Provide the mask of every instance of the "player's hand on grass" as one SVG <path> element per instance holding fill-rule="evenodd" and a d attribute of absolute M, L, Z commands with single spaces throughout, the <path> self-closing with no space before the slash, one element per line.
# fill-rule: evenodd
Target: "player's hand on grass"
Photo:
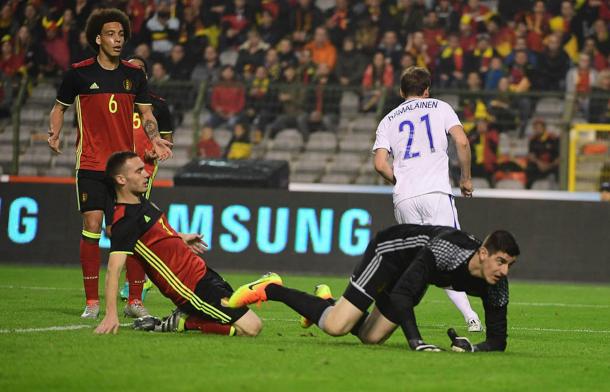
<path fill-rule="evenodd" d="M 172 157 L 172 152 L 171 147 L 174 145 L 171 142 L 160 137 L 156 137 L 151 141 L 153 145 L 154 151 L 159 160 L 163 161 L 168 159 Z"/>
<path fill-rule="evenodd" d="M 415 351 L 420 351 L 437 352 L 444 351 L 444 350 L 437 346 L 432 344 L 428 344 L 421 340 L 417 340 L 413 339 L 414 340 L 409 340 L 409 344 L 412 350 Z"/>
<path fill-rule="evenodd" d="M 99 334 L 117 334 L 119 329 L 119 320 L 117 314 L 111 315 L 107 314 L 95 330 L 94 333 Z"/>
<path fill-rule="evenodd" d="M 180 233 L 180 235 L 183 240 L 191 250 L 196 254 L 200 254 L 205 252 L 209 246 L 203 239 L 202 234 L 194 234 Z"/>
<path fill-rule="evenodd" d="M 470 179 L 466 179 L 468 180 L 461 179 L 459 185 L 461 190 L 461 194 L 465 197 L 472 197 L 473 189 L 472 180 Z"/>
<path fill-rule="evenodd" d="M 458 336 L 456 332 L 452 327 L 447 330 L 448 335 L 451 340 L 451 347 L 452 351 L 457 352 L 474 352 L 474 345 L 472 345 L 468 338 L 464 337 Z"/>

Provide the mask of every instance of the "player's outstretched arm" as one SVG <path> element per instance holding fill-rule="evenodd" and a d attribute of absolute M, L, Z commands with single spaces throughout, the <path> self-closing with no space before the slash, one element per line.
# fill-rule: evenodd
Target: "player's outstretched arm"
<path fill-rule="evenodd" d="M 106 311 L 105 316 L 94 332 L 98 334 L 107 334 L 111 333 L 116 334 L 119 328 L 119 321 L 117 309 L 118 286 L 121 272 L 126 262 L 127 253 L 111 253 L 109 259 L 107 273 L 105 283 L 105 291 Z"/>
<path fill-rule="evenodd" d="M 59 148 L 60 142 L 60 134 L 63 126 L 64 118 L 64 113 L 69 107 L 56 101 L 50 113 L 50 120 L 48 134 L 49 135 L 48 142 L 50 149 L 58 154 L 62 153 Z"/>
<path fill-rule="evenodd" d="M 461 125 L 455 125 L 448 130 L 456 146 L 459 164 L 461 170 L 460 187 L 462 195 L 466 197 L 471 197 L 472 195 L 473 189 L 471 177 L 471 153 L 469 141 Z"/>
<path fill-rule="evenodd" d="M 153 145 L 154 151 L 158 159 L 162 161 L 172 157 L 172 153 L 171 149 L 172 143 L 165 139 L 161 138 L 158 128 L 158 124 L 152 112 L 151 105 L 138 105 L 141 115 L 143 123 L 143 127 L 149 139 Z"/>

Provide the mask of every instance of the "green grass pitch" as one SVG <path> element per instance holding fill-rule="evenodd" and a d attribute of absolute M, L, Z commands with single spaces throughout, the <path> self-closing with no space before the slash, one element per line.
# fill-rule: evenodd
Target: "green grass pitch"
<path fill-rule="evenodd" d="M 408 350 L 402 334 L 398 330 L 389 341 L 379 346 L 364 346 L 351 336 L 336 338 L 326 336 L 314 327 L 304 331 L 298 324 L 298 316 L 282 304 L 268 303 L 252 308 L 264 321 L 264 330 L 257 338 L 223 337 L 190 332 L 183 334 L 159 334 L 139 332 L 123 326 L 117 336 L 97 336 L 92 333 L 95 322 L 79 319 L 83 301 L 80 268 L 0 266 L 0 391 L 57 390 L 101 391 L 160 390 L 238 391 L 417 391 L 421 390 L 466 391 L 593 391 L 610 390 L 610 286 L 555 284 L 512 283 L 509 310 L 509 345 L 506 353 L 415 353 Z M 422 303 L 416 310 L 420 327 L 426 341 L 448 347 L 447 327 L 453 326 L 464 335 L 465 329 L 462 319 L 441 290 L 431 287 Z M 348 279 L 333 277 L 306 277 L 283 274 L 285 285 L 309 291 L 319 282 L 328 282 L 337 296 L 341 294 Z M 153 289 L 145 303 L 153 314 L 164 316 L 172 309 L 172 304 Z M 224 274 L 225 278 L 235 287 L 257 277 L 251 274 Z M 473 298 L 473 306 L 482 315 L 480 300 Z M 73 330 L 53 330 L 49 328 L 75 326 Z M 467 334 L 472 340 L 479 341 L 480 334 Z"/>

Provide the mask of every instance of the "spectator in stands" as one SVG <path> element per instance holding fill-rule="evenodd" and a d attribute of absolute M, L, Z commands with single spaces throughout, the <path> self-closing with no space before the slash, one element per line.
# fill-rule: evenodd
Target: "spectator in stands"
<path fill-rule="evenodd" d="M 321 25 L 323 21 L 323 15 L 319 8 L 316 6 L 314 1 L 310 0 L 298 0 L 296 6 L 292 7 L 289 15 L 288 28 L 292 35 L 292 41 L 298 46 L 303 45 L 310 40 L 314 30 L 316 27 Z"/>
<path fill-rule="evenodd" d="M 438 0 L 434 6 L 434 10 L 438 17 L 439 21 L 439 25 L 445 26 L 446 31 L 453 32 L 457 31 L 460 19 L 460 14 L 454 8 L 450 1 L 451 0 Z"/>
<path fill-rule="evenodd" d="M 310 84 L 313 80 L 316 74 L 316 66 L 313 62 L 311 56 L 311 50 L 305 49 L 300 51 L 298 57 L 298 65 L 296 69 L 297 73 L 297 77 L 300 83 L 306 85 Z"/>
<path fill-rule="evenodd" d="M 200 13 L 199 7 L 191 3 L 191 5 L 184 8 L 177 41 L 184 49 L 186 60 L 192 67 L 199 59 L 199 55 L 205 47 L 209 45 L 209 41 L 206 29 L 199 15 Z"/>
<path fill-rule="evenodd" d="M 34 40 L 28 28 L 24 25 L 18 30 L 15 42 L 15 54 L 23 58 L 23 62 L 25 67 L 25 72 L 27 72 L 30 78 L 34 80 L 38 79 L 39 73 L 39 64 L 43 62 L 44 51 L 41 47 L 39 42 Z"/>
<path fill-rule="evenodd" d="M 474 50 L 476 46 L 477 42 L 477 36 L 475 31 L 473 28 L 472 19 L 469 14 L 463 14 L 460 20 L 459 31 L 459 44 L 462 49 L 466 52 L 470 52 Z"/>
<path fill-rule="evenodd" d="M 504 71 L 502 60 L 499 56 L 495 56 L 491 58 L 489 64 L 489 68 L 484 78 L 484 89 L 490 91 L 497 90 L 500 79 L 506 76 L 505 69 Z"/>
<path fill-rule="evenodd" d="M 394 28 L 391 16 L 388 11 L 387 7 L 383 7 L 380 0 L 368 0 L 363 12 L 359 13 L 355 25 L 355 37 L 358 47 L 368 55 L 373 53 L 381 35 L 385 31 Z"/>
<path fill-rule="evenodd" d="M 266 53 L 264 62 L 263 67 L 267 70 L 269 77 L 272 82 L 277 82 L 281 77 L 282 71 L 282 67 L 279 60 L 278 53 L 276 49 L 270 48 Z"/>
<path fill-rule="evenodd" d="M 169 5 L 165 2 L 159 2 L 156 12 L 153 17 L 146 22 L 146 27 L 150 35 L 151 44 L 152 51 L 163 55 L 167 55 L 177 41 L 180 25 L 180 21 L 175 16 L 172 18 Z"/>
<path fill-rule="evenodd" d="M 146 35 L 149 33 L 145 27 L 145 22 L 155 13 L 155 3 L 150 0 L 142 1 L 144 0 L 129 0 L 127 3 L 126 13 L 129 17 L 131 25 L 132 35 L 131 41 L 137 45 L 140 44 L 143 40 L 147 39 Z M 82 3 L 82 0 L 78 1 Z"/>
<path fill-rule="evenodd" d="M 607 69 L 599 73 L 597 83 L 593 88 L 591 92 L 591 96 L 589 106 L 588 121 L 594 123 L 610 123 L 610 69 Z"/>
<path fill-rule="evenodd" d="M 601 19 L 597 19 L 593 25 L 593 33 L 592 38 L 594 39 L 597 50 L 607 57 L 610 53 L 610 35 L 608 31 L 608 24 Z"/>
<path fill-rule="evenodd" d="M 149 84 L 156 86 L 157 89 L 161 88 L 166 82 L 170 80 L 170 76 L 167 71 L 167 67 L 163 61 L 157 61 L 153 63 L 152 68 L 151 76 L 149 82 Z M 165 94 L 162 95 L 165 96 Z"/>
<path fill-rule="evenodd" d="M 465 58 L 464 60 L 465 53 L 460 45 L 458 35 L 454 33 L 448 35 L 448 43 L 441 51 L 438 70 L 439 78 L 439 87 L 444 88 L 458 88 L 463 87 L 465 80 Z"/>
<path fill-rule="evenodd" d="M 373 57 L 373 61 L 366 67 L 362 80 L 362 94 L 361 111 L 366 112 L 375 111 L 386 90 L 392 89 L 394 76 L 394 71 L 390 59 L 386 59 L 383 52 L 376 52 Z"/>
<path fill-rule="evenodd" d="M 246 159 L 250 158 L 252 149 L 252 145 L 249 138 L 247 124 L 239 122 L 234 125 L 233 130 L 233 135 L 226 148 L 225 154 L 225 158 L 232 160 L 237 160 Z"/>
<path fill-rule="evenodd" d="M 510 67 L 513 65 L 517 52 L 525 51 L 527 59 L 527 63 L 532 66 L 536 66 L 537 62 L 537 57 L 536 53 L 528 49 L 527 43 L 527 39 L 523 36 L 519 36 L 515 38 L 515 42 L 511 52 L 507 55 L 504 59 L 505 66 Z M 520 25 L 525 26 L 523 23 Z"/>
<path fill-rule="evenodd" d="M 335 47 L 341 47 L 346 37 L 352 32 L 354 23 L 354 15 L 350 7 L 349 0 L 335 0 L 335 6 L 329 9 L 326 14 L 326 21 L 325 25 L 328 30 L 328 33 L 331 41 Z"/>
<path fill-rule="evenodd" d="M 498 157 L 498 152 L 499 136 L 497 131 L 490 127 L 489 119 L 484 115 L 476 119 L 476 126 L 468 133 L 468 137 L 471 148 L 472 164 L 472 177 L 486 178 L 491 184 L 493 181 L 493 177 L 497 167 Z"/>
<path fill-rule="evenodd" d="M 190 79 L 191 71 L 191 65 L 189 64 L 185 55 L 184 47 L 180 44 L 176 44 L 171 50 L 169 60 L 167 64 L 168 74 L 172 80 L 180 80 L 185 81 Z"/>
<path fill-rule="evenodd" d="M 0 9 L 0 38 L 8 35 L 13 37 L 18 28 L 17 21 L 14 16 L 13 7 L 11 6 L 11 2 L 6 2 Z"/>
<path fill-rule="evenodd" d="M 526 50 L 516 50 L 514 61 L 510 67 L 508 72 L 509 86 L 509 90 L 514 93 L 526 93 L 530 91 L 532 85 L 531 81 L 535 79 L 535 70 L 533 66 L 528 63 L 528 58 Z M 516 95 L 513 103 L 518 107 L 521 123 L 519 136 L 523 136 L 528 119 L 531 115 L 532 107 L 532 98 L 526 95 Z"/>
<path fill-rule="evenodd" d="M 337 88 L 334 78 L 326 64 L 321 63 L 318 67 L 315 79 L 308 87 L 306 97 L 304 102 L 306 113 L 299 117 L 299 129 L 304 135 L 306 141 L 311 133 L 321 129 L 331 132 L 337 132 L 337 126 L 339 122 L 339 107 L 341 95 L 341 90 Z"/>
<path fill-rule="evenodd" d="M 563 48 L 558 34 L 550 34 L 546 39 L 546 47 L 543 53 L 539 57 L 539 74 L 540 82 L 538 85 L 539 88 L 545 90 L 564 90 L 566 75 L 571 64 L 569 57 Z"/>
<path fill-rule="evenodd" d="M 66 70 L 69 66 L 70 56 L 67 37 L 62 36 L 60 28 L 62 23 L 62 19 L 54 20 L 44 17 L 42 22 L 45 29 L 45 37 L 42 44 L 46 54 L 44 63 L 41 68 L 47 76 L 55 76 Z"/>
<path fill-rule="evenodd" d="M 239 45 L 245 41 L 247 32 L 255 18 L 257 9 L 245 0 L 233 0 L 232 4 L 228 2 L 228 6 L 224 7 L 224 12 L 222 13 L 221 22 L 222 31 L 220 39 L 220 45 L 221 51 L 231 47 Z"/>
<path fill-rule="evenodd" d="M 220 158 L 222 155 L 221 148 L 217 142 L 214 138 L 213 129 L 208 126 L 204 126 L 201 131 L 200 139 L 197 145 L 198 151 L 198 156 L 202 158 L 211 158 L 209 159 Z"/>
<path fill-rule="evenodd" d="M 480 3 L 479 0 L 468 0 L 462 9 L 462 15 L 468 15 L 470 20 L 470 24 L 472 29 L 475 33 L 479 33 L 485 29 L 485 20 L 491 16 L 491 10 L 485 5 Z"/>
<path fill-rule="evenodd" d="M 254 29 L 247 32 L 247 39 L 239 48 L 239 52 L 236 65 L 236 72 L 249 74 L 253 74 L 256 67 L 264 64 L 265 52 L 271 47 L 266 42 L 262 41 L 259 33 Z"/>
<path fill-rule="evenodd" d="M 411 54 L 416 60 L 416 65 L 420 67 L 428 68 L 432 62 L 432 61 L 428 54 L 428 50 L 423 31 L 415 31 L 408 36 L 407 41 L 405 48 L 405 52 Z M 454 44 L 459 45 L 459 41 L 456 41 Z"/>
<path fill-rule="evenodd" d="M 257 28 L 262 40 L 272 46 L 275 46 L 283 36 L 284 32 L 282 31 L 280 23 L 273 16 L 271 11 L 267 10 L 263 10 L 260 15 L 259 22 Z"/>
<path fill-rule="evenodd" d="M 294 66 L 290 65 L 283 70 L 283 78 L 277 89 L 277 96 L 279 104 L 279 110 L 276 114 L 275 119 L 272 123 L 268 125 L 266 132 L 269 138 L 274 138 L 276 134 L 285 128 L 298 127 L 297 117 L 300 113 L 300 109 L 302 104 L 303 90 L 302 86 L 298 80 L 296 70 Z"/>
<path fill-rule="evenodd" d="M 424 25 L 422 32 L 424 38 L 424 42 L 426 46 L 426 51 L 429 58 L 434 59 L 436 58 L 440 50 L 441 45 L 445 40 L 446 31 L 441 25 L 437 13 L 434 11 L 428 11 L 423 21 Z M 431 62 L 430 67 L 432 68 L 435 64 Z"/>
<path fill-rule="evenodd" d="M 487 34 L 489 34 L 491 46 L 496 50 L 498 54 L 502 57 L 509 55 L 512 49 L 513 43 L 515 40 L 515 33 L 513 29 L 504 24 L 498 15 L 494 15 L 487 19 L 486 26 Z"/>
<path fill-rule="evenodd" d="M 36 6 L 32 2 L 28 2 L 25 6 L 24 11 L 24 17 L 21 23 L 22 26 L 27 28 L 31 36 L 33 41 L 39 43 L 44 36 L 44 32 L 41 21 L 41 16 Z"/>
<path fill-rule="evenodd" d="M 279 41 L 277 48 L 278 50 L 278 55 L 281 67 L 283 69 L 290 65 L 291 66 L 296 66 L 299 60 L 298 59 L 294 52 L 292 43 L 289 39 L 285 38 Z"/>
<path fill-rule="evenodd" d="M 339 53 L 335 70 L 335 74 L 342 87 L 357 87 L 361 82 L 361 78 L 367 63 L 367 59 L 360 51 L 355 48 L 355 41 L 350 35 L 344 38 L 342 50 Z"/>
<path fill-rule="evenodd" d="M 528 47 L 535 52 L 542 52 L 543 48 L 543 39 L 550 31 L 550 27 L 549 23 L 550 19 L 550 15 L 546 10 L 545 2 L 541 0 L 535 1 L 531 12 L 528 12 L 523 18 L 527 28 L 527 36 L 526 36 Z"/>
<path fill-rule="evenodd" d="M 589 55 L 585 53 L 581 53 L 579 56 L 578 64 L 570 69 L 567 73 L 566 78 L 566 92 L 578 94 L 577 104 L 579 109 L 582 113 L 588 113 L 588 106 L 589 102 L 587 94 L 591 92 L 592 87 L 596 84 L 598 74 L 596 70 L 591 67 L 591 60 Z"/>
<path fill-rule="evenodd" d="M 12 40 L 9 35 L 5 35 L 1 40 L 0 61 L 0 71 L 4 74 L 10 78 L 12 78 L 18 75 L 24 75 L 26 72 L 26 70 L 23 57 L 15 54 Z"/>
<path fill-rule="evenodd" d="M 150 46 L 146 43 L 140 43 L 135 47 L 134 54 L 144 60 L 146 64 L 146 69 L 152 69 L 153 60 Z"/>
<path fill-rule="evenodd" d="M 398 37 L 395 31 L 390 30 L 385 32 L 381 41 L 377 49 L 383 53 L 384 57 L 390 61 L 393 68 L 395 69 L 400 66 L 400 62 L 401 56 L 403 52 L 403 48 L 398 41 Z"/>
<path fill-rule="evenodd" d="M 497 95 L 488 102 L 487 107 L 490 114 L 494 117 L 496 126 L 497 126 L 499 132 L 504 132 L 516 129 L 517 125 L 517 117 L 513 109 L 512 100 L 509 88 L 509 81 L 507 77 L 502 77 L 498 82 L 498 88 Z"/>
<path fill-rule="evenodd" d="M 205 82 L 208 87 L 219 78 L 220 70 L 220 64 L 217 51 L 212 45 L 208 45 L 203 51 L 203 61 L 198 62 L 191 73 L 191 79 L 198 84 Z"/>
<path fill-rule="evenodd" d="M 548 132 L 545 121 L 540 118 L 536 118 L 533 122 L 534 133 L 529 142 L 529 150 L 527 168 L 526 170 L 527 178 L 526 188 L 530 189 L 533 183 L 537 180 L 553 175 L 555 180 L 557 180 L 559 165 L 560 161 L 559 154 L 559 139 Z"/>
<path fill-rule="evenodd" d="M 70 46 L 70 63 L 76 63 L 95 56 L 95 53 L 89 45 L 87 39 L 85 31 L 80 31 L 77 42 Z"/>
<path fill-rule="evenodd" d="M 75 0 L 73 7 L 74 16 L 76 24 L 78 30 L 84 30 L 85 28 L 87 19 L 93 10 L 95 5 L 93 1 L 89 0 Z"/>
<path fill-rule="evenodd" d="M 426 8 L 424 2 L 420 0 L 396 0 L 396 6 L 389 8 L 390 14 L 392 18 L 392 28 L 396 30 L 400 35 L 404 39 L 411 34 L 422 29 L 425 11 Z"/>
<path fill-rule="evenodd" d="M 253 125 L 253 131 L 262 132 L 266 127 L 272 118 L 272 110 L 275 103 L 271 88 L 271 81 L 269 77 L 267 69 L 262 65 L 257 67 L 253 79 L 248 83 L 248 87 L 246 105 L 246 114 L 249 123 Z"/>
<path fill-rule="evenodd" d="M 337 54 L 336 49 L 329 39 L 327 31 L 324 27 L 316 27 L 313 40 L 306 45 L 303 49 L 311 51 L 312 61 L 318 66 L 321 64 L 325 64 L 331 71 L 335 66 L 337 58 Z"/>
<path fill-rule="evenodd" d="M 210 106 L 212 110 L 211 116 L 207 125 L 215 128 L 225 123 L 232 127 L 241 120 L 241 116 L 245 106 L 245 97 L 246 93 L 244 84 L 236 79 L 234 68 L 228 64 L 222 67 L 220 79 L 213 86 L 210 95 Z"/>
<path fill-rule="evenodd" d="M 489 70 L 492 58 L 497 55 L 490 43 L 489 36 L 484 33 L 477 35 L 477 41 L 476 46 L 473 51 L 467 52 L 465 59 L 466 63 L 465 68 L 467 72 L 477 72 L 480 77 L 484 78 Z"/>
<path fill-rule="evenodd" d="M 606 57 L 597 49 L 594 37 L 590 36 L 585 39 L 581 53 L 585 53 L 588 54 L 591 60 L 591 64 L 592 68 L 599 72 L 607 68 L 608 64 Z"/>
<path fill-rule="evenodd" d="M 467 122 L 473 122 L 477 114 L 483 113 L 487 113 L 486 105 L 481 94 L 482 86 L 482 79 L 476 71 L 473 71 L 468 73 L 466 80 L 466 86 L 467 92 L 464 94 L 460 94 L 460 106 L 462 110 L 461 118 Z M 465 129 L 468 124 L 464 124 Z"/>

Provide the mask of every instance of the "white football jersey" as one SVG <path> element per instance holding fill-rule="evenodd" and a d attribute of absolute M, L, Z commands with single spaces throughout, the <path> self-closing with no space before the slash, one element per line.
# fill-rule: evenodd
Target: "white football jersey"
<path fill-rule="evenodd" d="M 394 175 L 397 181 L 393 191 L 395 205 L 401 201 L 413 197 L 433 192 L 452 193 L 449 175 L 449 167 L 447 151 L 448 147 L 448 130 L 454 126 L 462 124 L 451 106 L 445 102 L 430 98 L 415 98 L 404 102 L 385 116 L 377 128 L 373 152 L 379 149 L 386 149 L 392 154 Z"/>

